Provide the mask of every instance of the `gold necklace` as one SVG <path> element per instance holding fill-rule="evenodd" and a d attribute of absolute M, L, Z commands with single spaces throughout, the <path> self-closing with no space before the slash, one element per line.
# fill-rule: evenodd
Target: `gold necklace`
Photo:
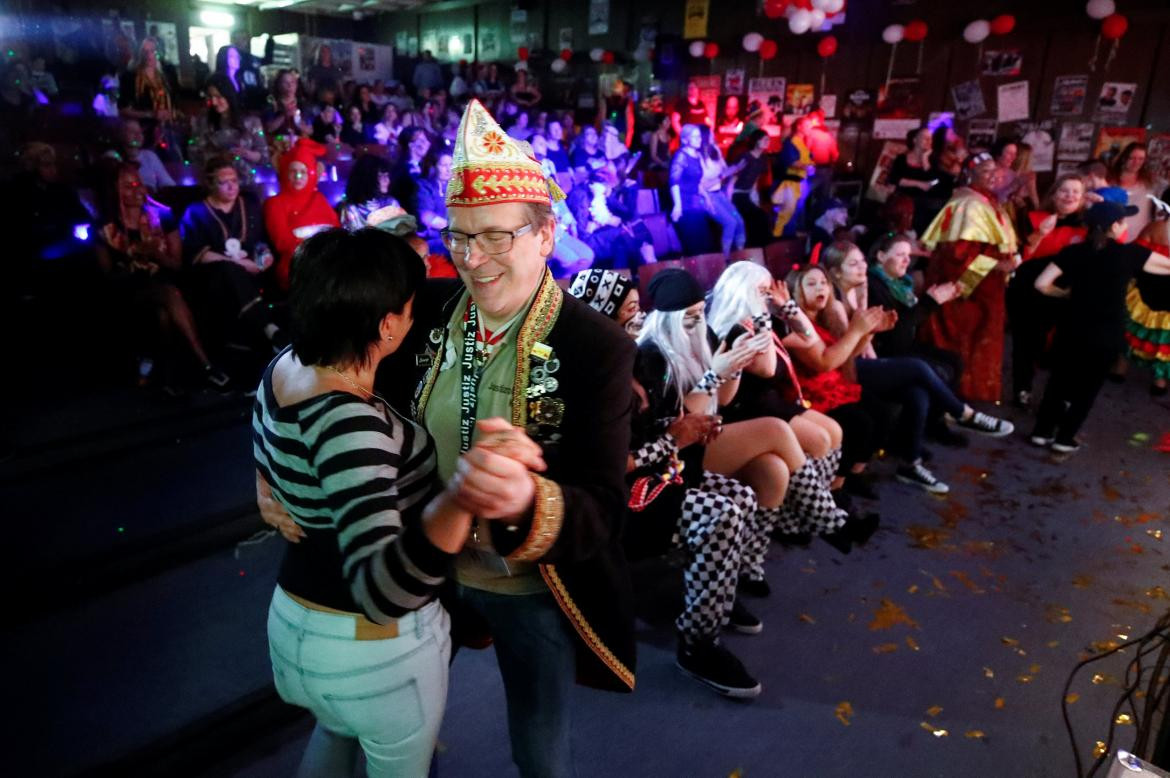
<path fill-rule="evenodd" d="M 376 393 L 363 387 L 358 384 L 343 372 L 334 366 L 330 365 L 327 367 L 342 378 L 345 382 L 358 391 L 382 402 L 384 405 L 389 406 L 389 404 L 386 400 Z"/>

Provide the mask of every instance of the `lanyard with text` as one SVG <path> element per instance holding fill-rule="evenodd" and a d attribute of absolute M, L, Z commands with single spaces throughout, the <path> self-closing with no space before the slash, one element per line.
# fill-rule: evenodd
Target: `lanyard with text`
<path fill-rule="evenodd" d="M 479 372 L 475 363 L 475 356 L 478 334 L 478 315 L 475 303 L 470 302 L 465 323 L 461 361 L 460 436 L 460 453 L 469 452 L 476 416 L 478 394 Z"/>

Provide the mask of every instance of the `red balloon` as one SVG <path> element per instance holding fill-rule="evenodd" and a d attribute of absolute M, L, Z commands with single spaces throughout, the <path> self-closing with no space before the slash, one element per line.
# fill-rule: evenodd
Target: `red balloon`
<path fill-rule="evenodd" d="M 719 47 L 717 43 L 711 42 L 707 42 L 704 48 L 704 56 L 708 59 L 715 59 L 719 53 Z"/>
<path fill-rule="evenodd" d="M 615 54 L 611 51 L 606 51 L 603 53 L 602 62 L 605 64 L 614 64 L 615 60 Z"/>
<path fill-rule="evenodd" d="M 566 48 L 561 50 L 559 58 L 567 62 L 571 60 L 572 54 L 571 49 Z"/>
<path fill-rule="evenodd" d="M 827 59 L 835 54 L 838 48 L 838 41 L 834 35 L 828 35 L 819 41 L 817 47 L 817 51 L 820 57 Z"/>
<path fill-rule="evenodd" d="M 1117 40 L 1124 36 L 1128 28 L 1128 21 L 1126 17 L 1118 13 L 1114 13 L 1107 17 L 1102 22 L 1101 34 L 1105 38 L 1111 40 Z"/>
<path fill-rule="evenodd" d="M 522 61 L 527 61 L 529 57 L 529 48 L 521 46 L 523 47 L 519 47 L 517 51 L 518 59 Z"/>
<path fill-rule="evenodd" d="M 928 33 L 928 27 L 926 23 L 920 20 L 914 20 L 905 25 L 904 32 L 904 40 L 911 42 L 918 42 L 924 40 Z"/>
<path fill-rule="evenodd" d="M 1002 14 L 991 20 L 990 25 L 991 33 L 998 35 L 1005 35 L 1011 32 L 1015 28 L 1016 20 L 1014 16 L 1009 14 Z"/>
<path fill-rule="evenodd" d="M 784 16 L 788 5 L 788 0 L 766 0 L 764 7 L 764 12 L 767 17 L 772 19 L 776 19 Z"/>
<path fill-rule="evenodd" d="M 771 40 L 765 40 L 761 45 L 759 51 L 759 55 L 762 60 L 770 60 L 776 57 L 778 50 L 778 46 L 776 42 Z"/>

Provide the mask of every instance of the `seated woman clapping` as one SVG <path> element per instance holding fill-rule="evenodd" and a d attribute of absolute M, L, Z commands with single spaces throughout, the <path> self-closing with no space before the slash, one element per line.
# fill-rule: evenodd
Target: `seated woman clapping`
<path fill-rule="evenodd" d="M 648 287 L 655 308 L 648 316 L 638 340 L 646 394 L 659 393 L 676 406 L 693 413 L 712 413 L 732 402 L 740 386 L 741 372 L 755 361 L 766 359 L 772 347 L 771 333 L 743 334 L 734 343 L 722 342 L 712 351 L 705 319 L 703 289 L 688 272 L 670 269 L 657 274 Z M 845 552 L 851 542 L 842 534 L 848 514 L 836 506 L 826 486 L 827 479 L 821 463 L 808 461 L 789 425 L 777 417 L 760 417 L 727 425 L 708 446 L 703 458 L 704 469 L 735 478 L 753 487 L 761 507 L 758 525 L 770 534 L 776 526 L 809 524 Z M 769 542 L 767 533 L 748 547 L 746 577 L 753 582 L 764 580 L 763 559 Z"/>

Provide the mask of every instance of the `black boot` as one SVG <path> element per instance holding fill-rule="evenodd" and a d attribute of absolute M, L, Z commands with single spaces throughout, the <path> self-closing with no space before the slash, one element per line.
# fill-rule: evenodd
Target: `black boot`
<path fill-rule="evenodd" d="M 860 547 L 865 545 L 879 527 L 881 517 L 876 513 L 869 513 L 862 516 L 851 514 L 847 527 L 854 545 Z"/>
<path fill-rule="evenodd" d="M 852 548 L 852 533 L 847 523 L 847 525 L 831 533 L 823 533 L 818 536 L 841 553 L 846 555 L 849 554 Z"/>

